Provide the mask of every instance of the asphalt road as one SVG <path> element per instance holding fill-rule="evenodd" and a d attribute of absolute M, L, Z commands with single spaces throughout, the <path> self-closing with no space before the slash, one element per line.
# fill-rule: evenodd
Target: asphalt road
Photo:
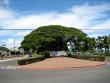
<path fill-rule="evenodd" d="M 100 67 L 90 68 L 79 68 L 73 69 L 57 70 L 36 70 L 20 69 L 0 69 L 0 83 L 110 83 L 110 63 L 109 65 L 105 65 Z M 0 64 L 13 65 L 13 66 L 15 65 L 16 67 L 16 61 L 14 60 L 15 61 L 11 61 L 0 63 Z"/>
<path fill-rule="evenodd" d="M 0 65 L 9 65 L 18 66 L 17 61 L 18 60 L 9 60 L 11 61 L 0 62 Z"/>

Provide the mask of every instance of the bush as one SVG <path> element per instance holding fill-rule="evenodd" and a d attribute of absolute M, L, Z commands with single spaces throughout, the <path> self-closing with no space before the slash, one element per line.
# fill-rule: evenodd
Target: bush
<path fill-rule="evenodd" d="M 98 61 L 104 61 L 105 60 L 105 56 L 101 56 L 97 55 L 96 57 L 95 55 L 95 60 Z"/>
<path fill-rule="evenodd" d="M 41 57 L 35 57 L 22 59 L 17 61 L 18 64 L 20 65 L 24 65 L 36 62 L 46 59 L 45 58 L 44 56 L 39 56 Z"/>
<path fill-rule="evenodd" d="M 71 57 L 74 58 L 87 60 L 98 61 L 104 61 L 105 60 L 105 56 L 99 55 L 75 55 Z"/>
<path fill-rule="evenodd" d="M 16 62 L 20 65 L 24 65 L 27 64 L 28 60 L 29 59 L 21 59 L 23 60 L 19 60 Z"/>
<path fill-rule="evenodd" d="M 106 56 L 110 56 L 110 53 L 105 53 L 107 54 L 103 54 Z"/>
<path fill-rule="evenodd" d="M 71 57 L 71 54 L 68 54 L 68 57 Z"/>
<path fill-rule="evenodd" d="M 42 56 L 43 54 L 45 58 L 50 58 L 50 55 L 49 51 L 45 51 L 40 53 Z"/>

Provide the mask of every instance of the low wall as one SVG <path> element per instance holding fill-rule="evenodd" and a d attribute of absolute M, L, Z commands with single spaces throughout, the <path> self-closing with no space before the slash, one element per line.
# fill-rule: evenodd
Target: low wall
<path fill-rule="evenodd" d="M 67 56 L 67 55 L 66 51 L 49 51 L 51 57 L 58 56 Z"/>

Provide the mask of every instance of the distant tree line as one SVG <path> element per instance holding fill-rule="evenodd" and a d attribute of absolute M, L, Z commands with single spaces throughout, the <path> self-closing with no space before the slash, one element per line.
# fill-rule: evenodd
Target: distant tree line
<path fill-rule="evenodd" d="M 109 55 L 110 51 L 110 35 L 106 36 L 107 35 L 103 36 L 101 36 L 103 37 L 99 36 L 96 38 L 90 38 L 88 37 L 84 40 L 79 39 L 81 38 L 73 37 L 67 37 L 66 39 L 67 43 L 68 41 L 69 43 L 72 48 L 72 52 L 74 53 L 78 52 L 85 53 L 89 52 L 87 53 L 92 54 L 102 54 Z"/>
<path fill-rule="evenodd" d="M 104 54 L 109 54 L 110 46 L 110 35 L 106 36 L 107 35 L 101 37 L 100 35 L 97 39 L 96 37 L 96 45 L 97 53 L 101 54 L 106 53 Z"/>

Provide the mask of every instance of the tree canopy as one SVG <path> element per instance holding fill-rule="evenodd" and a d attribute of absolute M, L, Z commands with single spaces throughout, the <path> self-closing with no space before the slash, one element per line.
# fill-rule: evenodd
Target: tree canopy
<path fill-rule="evenodd" d="M 53 51 L 63 50 L 67 50 L 67 41 L 68 37 L 70 38 L 77 37 L 79 41 L 80 40 L 86 40 L 87 38 L 87 34 L 80 30 L 73 27 L 67 27 L 59 25 L 50 25 L 48 26 L 42 26 L 36 29 L 29 34 L 24 37 L 24 39 L 21 43 L 21 47 L 25 49 L 25 50 L 29 50 L 32 49 L 33 51 L 37 50 L 38 52 L 42 51 L 51 50 L 49 51 L 55 50 Z"/>

